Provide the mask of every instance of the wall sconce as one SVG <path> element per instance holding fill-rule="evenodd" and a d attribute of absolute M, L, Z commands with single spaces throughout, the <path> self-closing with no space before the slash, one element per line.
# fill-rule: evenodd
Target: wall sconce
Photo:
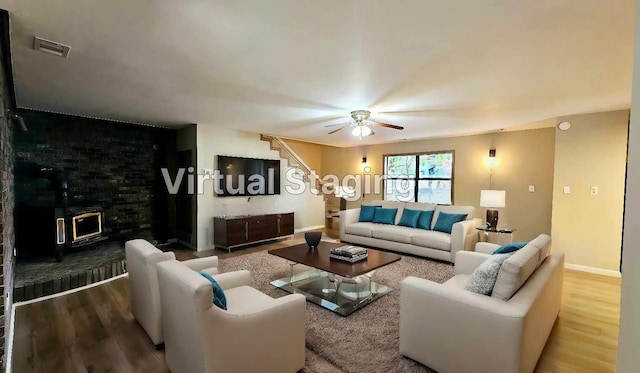
<path fill-rule="evenodd" d="M 17 127 L 23 132 L 27 132 L 28 130 L 24 121 L 23 117 L 13 112 L 9 109 L 6 113 L 6 117 Z M 0 114 L 0 118 L 5 116 Z"/>
<path fill-rule="evenodd" d="M 486 160 L 486 163 L 489 168 L 492 168 L 496 166 L 498 162 L 498 160 L 496 156 L 496 150 L 497 149 L 493 148 L 489 150 L 489 154 Z"/>
<path fill-rule="evenodd" d="M 371 171 L 371 167 L 369 166 L 367 162 L 367 158 L 366 155 L 362 157 L 361 165 L 360 165 L 362 170 L 366 173 L 368 173 Z"/>

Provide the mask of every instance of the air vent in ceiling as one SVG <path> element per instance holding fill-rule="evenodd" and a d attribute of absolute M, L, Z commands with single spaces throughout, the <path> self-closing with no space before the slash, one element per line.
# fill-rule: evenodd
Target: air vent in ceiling
<path fill-rule="evenodd" d="M 67 57 L 71 48 L 70 46 L 65 45 L 55 42 L 38 37 L 34 37 L 34 46 L 33 46 L 35 50 L 65 58 Z"/>

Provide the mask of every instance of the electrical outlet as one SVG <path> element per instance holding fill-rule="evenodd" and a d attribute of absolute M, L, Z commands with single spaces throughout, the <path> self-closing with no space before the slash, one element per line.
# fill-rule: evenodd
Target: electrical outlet
<path fill-rule="evenodd" d="M 598 195 L 598 193 L 599 191 L 597 186 L 592 186 L 590 191 L 591 195 Z"/>
<path fill-rule="evenodd" d="M 529 185 L 528 187 L 528 191 L 532 193 L 535 192 L 535 186 L 533 185 Z"/>
<path fill-rule="evenodd" d="M 213 174 L 211 169 L 205 169 L 207 168 L 203 169 L 203 174 L 206 175 L 211 175 Z"/>
<path fill-rule="evenodd" d="M 570 186 L 564 186 L 563 189 L 563 193 L 566 194 L 570 194 L 571 190 L 570 191 Z"/>

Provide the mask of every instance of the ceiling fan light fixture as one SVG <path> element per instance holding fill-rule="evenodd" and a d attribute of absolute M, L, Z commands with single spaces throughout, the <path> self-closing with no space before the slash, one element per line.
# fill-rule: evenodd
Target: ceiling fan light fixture
<path fill-rule="evenodd" d="M 367 110 L 356 110 L 351 112 L 351 116 L 354 121 L 359 122 L 366 120 L 370 117 L 371 112 Z"/>
<path fill-rule="evenodd" d="M 351 112 L 351 117 L 354 121 L 350 123 L 342 123 L 325 125 L 325 127 L 330 127 L 341 126 L 327 133 L 330 135 L 347 128 L 352 128 L 351 132 L 353 136 L 361 138 L 365 136 L 370 136 L 376 134 L 371 126 L 383 127 L 398 130 L 403 130 L 404 127 L 396 125 L 374 121 L 369 120 L 371 112 L 367 110 L 355 110 Z"/>
<path fill-rule="evenodd" d="M 361 137 L 368 136 L 372 134 L 372 129 L 369 127 L 365 125 L 360 124 L 360 125 L 355 126 L 352 131 L 352 135 L 357 137 Z"/>

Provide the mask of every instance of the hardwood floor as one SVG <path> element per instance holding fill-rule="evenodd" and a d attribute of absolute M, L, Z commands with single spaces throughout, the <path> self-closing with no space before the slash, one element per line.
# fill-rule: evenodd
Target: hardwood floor
<path fill-rule="evenodd" d="M 128 278 L 121 278 L 98 286 L 48 300 L 16 307 L 15 329 L 12 367 L 14 372 L 36 372 L 141 371 L 158 372 L 168 371 L 165 364 L 163 351 L 156 351 L 151 341 L 130 314 Z"/>
<path fill-rule="evenodd" d="M 562 305 L 559 317 L 542 354 L 537 366 L 536 372 L 615 372 L 616 366 L 619 324 L 621 279 L 571 270 L 565 270 Z"/>
<path fill-rule="evenodd" d="M 162 372 L 167 371 L 164 361 L 164 351 L 157 351 L 143 330 L 130 314 L 128 278 L 121 278 L 95 287 L 52 299 L 16 307 L 13 365 L 13 372 L 62 372 L 111 371 Z M 615 367 L 619 319 L 620 279 L 566 270 L 561 313 L 538 363 L 536 372 L 615 372 Z M 222 258 L 289 245 L 291 241 L 281 241 L 229 253 L 222 251 L 201 252 L 197 255 L 217 255 Z M 176 255 L 181 261 L 195 256 L 193 252 L 176 250 Z M 338 371 L 330 363 L 322 361 L 322 371 Z M 308 358 L 317 364 L 320 357 L 307 350 Z"/>

